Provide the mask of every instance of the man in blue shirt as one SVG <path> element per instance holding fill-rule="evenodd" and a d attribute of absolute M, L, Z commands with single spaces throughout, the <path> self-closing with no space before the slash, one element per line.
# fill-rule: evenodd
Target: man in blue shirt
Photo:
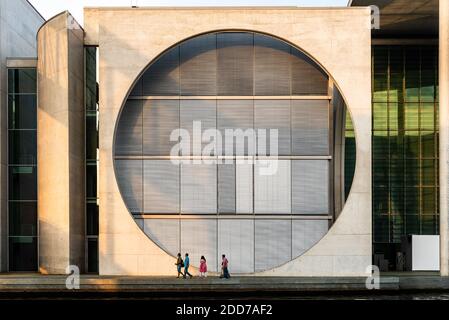
<path fill-rule="evenodd" d="M 187 253 L 185 254 L 184 265 L 184 280 L 188 274 L 191 279 L 193 277 L 188 271 L 190 263 L 189 254 Z"/>

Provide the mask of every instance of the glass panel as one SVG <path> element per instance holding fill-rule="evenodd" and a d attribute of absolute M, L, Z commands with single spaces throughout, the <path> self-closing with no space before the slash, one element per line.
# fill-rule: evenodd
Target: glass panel
<path fill-rule="evenodd" d="M 328 77 L 319 66 L 303 53 L 294 48 L 291 48 L 292 52 L 291 64 L 292 82 L 292 95 L 321 95 L 326 96 L 328 95 L 329 85 Z"/>
<path fill-rule="evenodd" d="M 420 139 L 419 132 L 417 131 L 410 131 L 405 133 L 405 157 L 408 158 L 419 158 L 420 152 Z"/>
<path fill-rule="evenodd" d="M 32 166 L 9 166 L 9 200 L 37 200 L 37 168 Z"/>
<path fill-rule="evenodd" d="M 179 95 L 180 91 L 180 86 L 179 82 L 180 78 L 179 62 L 180 56 L 180 48 L 178 46 L 165 53 L 153 63 L 150 67 L 144 74 L 142 78 L 142 95 L 147 96 Z M 194 65 L 196 63 L 201 63 L 201 61 L 191 62 L 191 68 L 197 72 L 201 70 L 196 69 Z M 133 95 L 139 95 L 139 91 L 135 91 Z M 188 49 L 184 47 L 183 53 L 185 54 Z M 188 59 L 184 61 L 188 64 L 190 63 Z"/>
<path fill-rule="evenodd" d="M 98 138 L 97 123 L 97 119 L 96 112 L 94 115 L 90 114 L 86 115 L 86 159 L 91 160 L 97 160 Z"/>
<path fill-rule="evenodd" d="M 421 130 L 435 130 L 435 123 L 434 119 L 435 115 L 435 107 L 434 103 L 424 103 L 422 104 L 421 105 Z"/>
<path fill-rule="evenodd" d="M 422 160 L 422 182 L 423 186 L 435 186 L 436 180 L 436 164 L 435 160 Z"/>
<path fill-rule="evenodd" d="M 142 137 L 143 127 L 142 117 L 143 109 L 143 104 L 141 100 L 128 100 L 122 111 L 117 129 L 115 147 L 115 155 L 141 155 L 143 148 L 143 135 Z"/>
<path fill-rule="evenodd" d="M 374 103 L 373 106 L 373 130 L 388 130 L 388 104 L 386 103 Z"/>
<path fill-rule="evenodd" d="M 86 168 L 86 196 L 87 198 L 96 199 L 97 197 L 97 167 L 96 163 L 87 163 Z"/>
<path fill-rule="evenodd" d="M 254 39 L 255 43 L 255 95 L 260 96 L 276 96 L 291 95 L 291 80 L 290 45 L 273 38 L 255 33 Z"/>
<path fill-rule="evenodd" d="M 171 141 L 171 135 L 174 130 L 179 128 L 180 115 L 179 106 L 179 101 L 175 100 L 148 100 L 143 102 L 143 149 L 144 155 L 151 156 L 166 156 L 170 155 L 172 149 L 178 141 Z"/>
<path fill-rule="evenodd" d="M 253 87 L 254 81 L 254 35 L 251 33 L 220 33 L 217 35 L 218 57 L 218 95 L 225 96 L 251 96 L 255 93 Z"/>
<path fill-rule="evenodd" d="M 420 171 L 421 167 L 419 159 L 409 159 L 405 161 L 406 166 L 405 175 L 406 185 L 409 186 L 418 186 L 420 183 Z"/>
<path fill-rule="evenodd" d="M 391 214 L 402 215 L 405 213 L 404 206 L 404 189 L 402 188 L 392 188 L 390 191 L 390 210 Z"/>
<path fill-rule="evenodd" d="M 37 264 L 37 238 L 33 237 L 9 237 L 9 270 L 16 272 L 36 272 L 38 267 Z"/>
<path fill-rule="evenodd" d="M 408 102 L 418 102 L 420 94 L 420 52 L 419 48 L 409 47 L 405 49 L 405 84 L 406 91 L 405 94 L 405 100 Z"/>
<path fill-rule="evenodd" d="M 373 70 L 375 74 L 387 74 L 388 70 L 389 52 L 388 47 L 382 46 L 375 46 L 373 50 L 374 61 L 373 62 Z"/>
<path fill-rule="evenodd" d="M 390 240 L 389 216 L 387 215 L 374 215 L 373 222 L 373 227 L 375 231 L 374 234 L 374 242 L 378 243 L 382 243 L 389 242 Z"/>
<path fill-rule="evenodd" d="M 216 82 L 217 76 L 217 50 L 216 52 L 217 38 L 215 33 L 194 38 L 181 44 L 180 49 L 180 55 L 181 63 L 180 67 L 181 89 L 181 95 L 190 96 L 208 96 L 217 94 Z"/>
<path fill-rule="evenodd" d="M 415 214 L 409 214 L 407 213 L 406 217 L 405 215 L 406 229 L 406 235 L 419 235 L 421 234 L 420 227 L 420 216 Z"/>
<path fill-rule="evenodd" d="M 37 236 L 37 202 L 9 202 L 9 236 Z"/>
<path fill-rule="evenodd" d="M 98 239 L 88 239 L 87 245 L 88 247 L 88 258 L 87 256 L 88 262 L 88 272 L 91 273 L 98 273 L 98 264 L 99 266 L 98 259 Z"/>
<path fill-rule="evenodd" d="M 34 94 L 38 91 L 36 90 L 37 84 L 36 68 L 25 68 L 21 69 L 8 69 L 8 93 L 25 94 Z"/>
<path fill-rule="evenodd" d="M 373 101 L 376 102 L 387 102 L 388 100 L 388 78 L 386 74 L 375 74 L 374 76 L 373 91 Z"/>
<path fill-rule="evenodd" d="M 37 135 L 35 130 L 25 130 L 15 131 L 9 130 L 9 165 L 17 165 L 26 164 L 35 165 L 37 162 Z"/>
<path fill-rule="evenodd" d="M 95 203 L 87 203 L 86 210 L 86 227 L 87 235 L 90 236 L 95 236 L 99 234 L 99 208 L 97 204 Z"/>
<path fill-rule="evenodd" d="M 436 213 L 436 199 L 435 188 L 427 187 L 423 188 L 422 189 L 422 214 L 425 215 L 435 215 Z"/>
<path fill-rule="evenodd" d="M 405 130 L 419 130 L 419 104 L 411 103 L 409 103 L 405 105 Z"/>
<path fill-rule="evenodd" d="M 436 158 L 438 154 L 438 150 L 437 149 L 438 147 L 435 134 L 432 132 L 421 132 L 422 153 L 422 157 L 427 158 Z"/>
<path fill-rule="evenodd" d="M 36 95 L 8 95 L 8 104 L 9 116 L 8 114 L 9 129 L 36 129 L 37 125 L 37 112 Z"/>
<path fill-rule="evenodd" d="M 387 214 L 389 211 L 388 199 L 389 197 L 388 188 L 384 187 L 380 188 L 378 187 L 374 187 L 373 190 L 373 213 L 376 214 Z"/>
<path fill-rule="evenodd" d="M 414 188 L 408 187 L 404 190 L 406 190 L 405 197 L 405 212 L 408 216 L 409 215 L 419 214 L 420 208 L 420 190 L 418 187 Z"/>

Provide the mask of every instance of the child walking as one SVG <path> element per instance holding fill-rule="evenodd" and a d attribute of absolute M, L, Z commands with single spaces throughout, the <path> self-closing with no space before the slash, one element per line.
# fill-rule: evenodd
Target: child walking
<path fill-rule="evenodd" d="M 207 275 L 207 265 L 206 258 L 203 256 L 201 256 L 200 263 L 200 277 L 205 277 L 206 279 Z"/>

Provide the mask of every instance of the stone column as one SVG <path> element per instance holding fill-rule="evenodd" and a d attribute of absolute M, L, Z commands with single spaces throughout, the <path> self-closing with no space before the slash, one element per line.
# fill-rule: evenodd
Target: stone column
<path fill-rule="evenodd" d="M 38 33 L 38 155 L 38 204 L 39 226 L 39 270 L 45 274 L 64 274 L 68 265 L 77 265 L 82 273 L 84 268 L 85 212 L 85 161 L 84 78 L 84 32 L 68 12 L 64 12 L 45 23 Z"/>
<path fill-rule="evenodd" d="M 439 88 L 440 138 L 440 240 L 440 268 L 442 276 L 449 276 L 449 201 L 449 111 L 449 0 L 439 0 L 439 11 L 439 73 Z"/>

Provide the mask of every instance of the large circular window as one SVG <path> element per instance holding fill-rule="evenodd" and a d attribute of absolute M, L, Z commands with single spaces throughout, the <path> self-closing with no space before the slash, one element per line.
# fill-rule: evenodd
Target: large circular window
<path fill-rule="evenodd" d="M 226 254 L 230 261 L 230 268 L 232 273 L 253 273 L 277 267 L 303 254 L 321 239 L 327 232 L 334 219 L 332 200 L 333 194 L 334 121 L 329 76 L 303 52 L 283 41 L 266 35 L 250 32 L 215 32 L 187 40 L 171 48 L 150 64 L 131 90 L 121 113 L 115 133 L 114 162 L 117 180 L 125 203 L 136 221 L 149 238 L 171 255 L 188 252 L 193 265 L 198 265 L 201 255 L 206 256 L 210 271 L 219 271 L 221 254 Z"/>

